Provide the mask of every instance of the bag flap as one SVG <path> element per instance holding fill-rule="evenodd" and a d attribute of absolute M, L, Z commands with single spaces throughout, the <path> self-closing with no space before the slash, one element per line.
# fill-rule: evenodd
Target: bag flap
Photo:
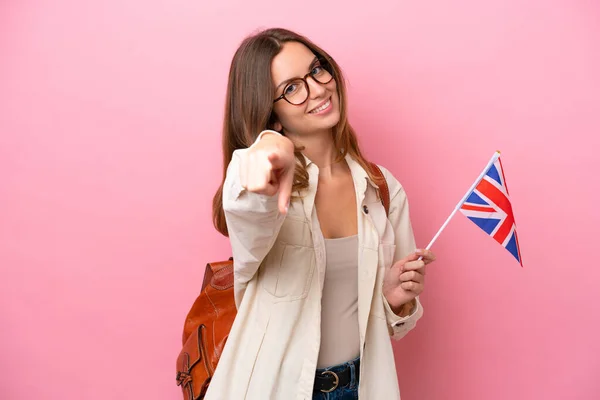
<path fill-rule="evenodd" d="M 199 362 L 202 360 L 201 344 L 199 339 L 200 337 L 200 330 L 204 327 L 201 325 L 196 329 L 192 332 L 186 341 L 178 357 L 177 362 L 177 372 L 187 373 Z"/>
<path fill-rule="evenodd" d="M 206 328 L 201 324 L 198 329 L 194 330 L 188 338 L 181 351 L 178 357 L 176 366 L 177 372 L 177 385 L 182 387 L 184 394 L 184 398 L 194 399 L 198 399 L 203 395 L 206 390 L 209 378 L 209 374 L 206 367 L 204 357 L 206 356 L 203 351 L 202 340 L 202 331 Z"/>

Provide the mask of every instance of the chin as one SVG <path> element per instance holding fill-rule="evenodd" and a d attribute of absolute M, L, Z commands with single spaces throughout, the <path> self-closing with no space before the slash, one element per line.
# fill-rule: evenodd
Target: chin
<path fill-rule="evenodd" d="M 331 129 L 335 127 L 339 122 L 340 121 L 340 117 L 339 112 L 338 114 L 334 116 L 332 114 L 331 118 L 332 117 L 330 121 L 328 121 L 327 126 L 324 128 L 327 129 Z"/>

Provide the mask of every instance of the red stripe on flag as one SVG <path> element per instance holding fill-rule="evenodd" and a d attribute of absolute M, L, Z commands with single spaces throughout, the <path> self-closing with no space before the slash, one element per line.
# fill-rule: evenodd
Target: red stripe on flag
<path fill-rule="evenodd" d="M 507 185 L 503 169 L 502 163 L 500 158 L 498 158 L 498 162 L 500 167 L 500 171 L 499 171 L 502 177 L 503 186 L 507 194 L 510 195 Z"/>
<path fill-rule="evenodd" d="M 520 249 L 519 243 L 516 230 L 516 225 L 515 227 L 514 234 L 515 238 L 516 246 L 519 259 L 519 261 L 522 267 L 523 267 L 523 264 Z"/>
<path fill-rule="evenodd" d="M 475 211 L 488 212 L 493 213 L 497 211 L 493 208 L 481 206 L 475 206 L 463 204 L 460 209 Z"/>
<path fill-rule="evenodd" d="M 507 216 L 502 224 L 494 236 L 494 238 L 498 243 L 502 244 L 509 234 L 514 223 L 514 219 L 511 205 L 509 200 L 504 193 L 497 188 L 492 184 L 483 178 L 478 185 L 476 189 L 488 198 L 497 206 L 505 212 Z"/>

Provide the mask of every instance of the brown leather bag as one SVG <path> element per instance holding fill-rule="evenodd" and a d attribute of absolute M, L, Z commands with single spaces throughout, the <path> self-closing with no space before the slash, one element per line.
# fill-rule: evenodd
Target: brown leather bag
<path fill-rule="evenodd" d="M 194 400 L 203 399 L 224 347 L 237 312 L 234 300 L 233 287 L 233 262 L 231 257 L 228 261 L 209 263 L 206 267 L 201 292 L 195 301 L 186 318 L 182 338 L 183 347 L 177 359 L 177 385 L 182 387 L 184 400 Z"/>
<path fill-rule="evenodd" d="M 184 400 L 198 400 L 203 399 L 222 353 L 237 312 L 233 291 L 233 258 L 229 260 L 207 264 L 202 285 L 201 291 L 187 315 L 184 325 L 182 340 L 183 347 L 177 359 L 176 365 L 177 373 L 176 377 L 177 385 L 182 387 Z M 389 208 L 390 198 L 389 189 L 381 171 L 375 164 L 371 164 L 374 174 L 383 180 L 383 184 L 379 186 L 380 195 L 386 211 L 389 215 Z"/>

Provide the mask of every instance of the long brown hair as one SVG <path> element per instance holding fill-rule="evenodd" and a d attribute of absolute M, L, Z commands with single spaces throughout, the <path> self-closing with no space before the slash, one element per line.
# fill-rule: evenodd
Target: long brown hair
<path fill-rule="evenodd" d="M 233 58 L 230 68 L 226 99 L 222 141 L 223 157 L 223 180 L 213 199 L 213 222 L 216 229 L 224 235 L 228 236 L 222 201 L 223 186 L 227 169 L 235 150 L 249 147 L 256 139 L 261 131 L 272 128 L 276 118 L 273 112 L 273 101 L 274 87 L 271 74 L 271 63 L 286 42 L 299 42 L 311 50 L 318 57 L 327 61 L 337 85 L 337 90 L 340 101 L 340 120 L 333 130 L 334 146 L 341 150 L 337 161 L 341 161 L 349 153 L 367 172 L 374 181 L 379 183 L 377 178 L 372 173 L 368 163 L 361 154 L 355 133 L 347 119 L 347 106 L 345 81 L 340 67 L 328 53 L 303 36 L 285 29 L 274 28 L 262 31 L 246 38 L 240 45 Z M 296 148 L 297 165 L 295 171 L 293 191 L 302 190 L 309 186 L 305 160 L 301 152 L 303 148 Z"/>

